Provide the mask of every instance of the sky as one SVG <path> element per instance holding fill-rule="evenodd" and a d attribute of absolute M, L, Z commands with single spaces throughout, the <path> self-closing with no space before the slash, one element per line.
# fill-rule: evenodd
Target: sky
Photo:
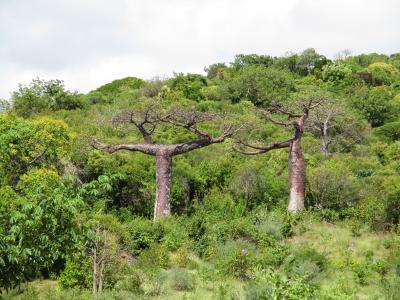
<path fill-rule="evenodd" d="M 132 76 L 148 79 L 158 76 L 165 77 L 177 72 L 203 73 L 204 67 L 214 63 L 232 61 L 235 54 L 267 54 L 279 57 L 289 51 L 296 52 L 312 47 L 318 52 L 331 58 L 342 49 L 350 49 L 353 54 L 377 52 L 387 54 L 400 52 L 400 0 L 111 0 L 0 0 L 0 98 L 9 98 L 11 92 L 17 89 L 19 83 L 28 84 L 33 78 L 54 79 L 63 79 L 68 90 L 87 92 L 115 79 Z"/>

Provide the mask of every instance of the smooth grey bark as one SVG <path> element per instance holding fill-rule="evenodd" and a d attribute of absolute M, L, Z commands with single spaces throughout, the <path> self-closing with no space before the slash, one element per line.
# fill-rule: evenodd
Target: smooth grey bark
<path fill-rule="evenodd" d="M 295 132 L 293 140 L 291 142 L 289 149 L 288 169 L 289 177 L 289 195 L 288 212 L 296 212 L 300 210 L 304 209 L 305 189 L 305 163 L 303 151 L 301 145 L 301 138 L 303 133 L 305 116 L 301 116 L 299 121 L 295 128 Z"/>
<path fill-rule="evenodd" d="M 134 123 L 142 134 L 146 143 L 144 144 L 126 144 L 110 145 L 104 144 L 96 139 L 92 139 L 92 146 L 96 149 L 104 151 L 109 153 L 113 153 L 122 150 L 126 150 L 134 152 L 139 152 L 156 157 L 156 196 L 154 210 L 154 222 L 163 217 L 170 215 L 171 211 L 170 203 L 171 193 L 172 161 L 173 156 L 178 155 L 218 143 L 222 143 L 225 139 L 233 135 L 239 129 L 234 129 L 233 126 L 227 126 L 222 133 L 217 138 L 201 131 L 194 127 L 196 123 L 192 119 L 190 124 L 186 124 L 175 122 L 169 118 L 164 121 L 173 125 L 185 128 L 201 138 L 200 139 L 177 144 L 153 144 L 150 137 L 155 127 L 153 127 L 150 134 L 143 126 L 147 120 L 140 123 Z"/>
<path fill-rule="evenodd" d="M 288 168 L 289 194 L 288 212 L 296 212 L 304 209 L 305 191 L 305 187 L 306 183 L 305 179 L 306 171 L 306 166 L 303 151 L 301 145 L 301 139 L 304 132 L 305 123 L 309 115 L 309 110 L 318 106 L 321 102 L 313 104 L 311 99 L 308 104 L 303 104 L 303 113 L 295 113 L 287 111 L 277 104 L 273 104 L 271 111 L 279 112 L 287 116 L 295 121 L 279 121 L 272 119 L 267 113 L 265 117 L 275 124 L 283 126 L 292 126 L 294 129 L 294 135 L 290 140 L 282 142 L 278 142 L 265 146 L 255 146 L 240 142 L 238 144 L 252 149 L 255 151 L 246 151 L 236 148 L 235 151 L 248 155 L 255 155 L 265 153 L 275 149 L 289 147 Z"/>
<path fill-rule="evenodd" d="M 170 204 L 170 195 L 172 171 L 172 156 L 169 154 L 157 154 L 156 157 L 156 198 L 154 210 L 154 221 L 162 217 L 170 215 L 171 211 Z"/>

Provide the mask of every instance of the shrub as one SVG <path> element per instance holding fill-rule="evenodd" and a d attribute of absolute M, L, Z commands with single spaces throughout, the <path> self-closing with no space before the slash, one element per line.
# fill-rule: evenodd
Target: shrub
<path fill-rule="evenodd" d="M 253 218 L 254 222 L 257 230 L 261 232 L 266 233 L 271 236 L 278 240 L 282 240 L 285 238 L 290 237 L 292 233 L 292 229 L 289 216 L 283 213 L 280 213 L 277 211 L 270 212 L 263 208 L 259 208 L 257 211 L 256 209 Z"/>
<path fill-rule="evenodd" d="M 153 244 L 160 241 L 164 233 L 164 229 L 160 223 L 154 223 L 150 220 L 143 218 L 139 217 L 134 219 L 126 225 L 128 236 L 124 239 L 128 247 L 133 253 L 138 254 L 142 251 L 149 248 Z"/>
<path fill-rule="evenodd" d="M 363 285 L 367 285 L 368 283 L 368 278 L 370 274 L 370 265 L 366 263 L 362 263 L 356 261 L 351 264 L 351 271 L 353 272 L 355 280 L 358 284 Z"/>
<path fill-rule="evenodd" d="M 299 246 L 293 250 L 291 254 L 287 257 L 283 265 L 283 269 L 284 269 L 289 278 L 302 278 L 307 281 L 313 280 L 319 273 L 323 272 L 326 268 L 327 263 L 327 259 L 321 254 L 314 249 L 306 246 Z"/>
<path fill-rule="evenodd" d="M 141 285 L 143 280 L 139 274 L 137 273 L 133 273 L 120 280 L 116 283 L 114 288 L 117 290 L 128 291 L 135 294 L 142 294 L 143 292 Z"/>
<path fill-rule="evenodd" d="M 74 257 L 67 260 L 66 265 L 64 270 L 59 277 L 59 281 L 60 285 L 64 288 L 72 288 L 76 287 L 83 288 L 90 288 L 92 281 L 92 265 L 89 257 Z"/>
<path fill-rule="evenodd" d="M 169 254 L 165 246 L 153 244 L 150 248 L 143 250 L 140 254 L 138 258 L 137 263 L 139 267 L 150 272 L 156 271 L 160 268 L 166 268 L 169 263 Z"/>
<path fill-rule="evenodd" d="M 340 210 L 354 204 L 359 199 L 358 190 L 359 186 L 355 177 L 342 165 L 338 166 L 322 166 L 311 170 L 309 177 L 309 187 L 308 200 L 310 204 L 320 208 L 327 209 Z"/>
<path fill-rule="evenodd" d="M 193 280 L 192 278 L 186 269 L 181 268 L 177 268 L 172 270 L 172 284 L 174 289 L 180 291 L 188 291 L 193 290 L 195 285 Z"/>
<path fill-rule="evenodd" d="M 186 247 L 180 247 L 172 256 L 172 263 L 177 266 L 182 268 L 187 267 L 187 266 L 189 263 L 190 262 L 189 255 L 188 251 Z"/>
<path fill-rule="evenodd" d="M 218 248 L 217 253 L 216 267 L 222 272 L 228 275 L 232 275 L 241 279 L 245 279 L 248 277 L 248 273 L 255 265 L 255 258 L 254 260 L 255 249 L 254 245 L 246 241 L 242 240 L 238 240 L 234 241 L 229 241 L 223 245 Z"/>
<path fill-rule="evenodd" d="M 157 296 L 161 295 L 164 291 L 164 286 L 167 279 L 167 274 L 165 271 L 161 271 L 154 274 L 151 274 L 142 285 L 143 292 L 145 296 Z"/>
<path fill-rule="evenodd" d="M 62 109 L 71 110 L 84 107 L 83 97 L 75 92 L 75 93 L 65 90 L 63 81 L 59 80 L 51 80 L 47 81 L 39 79 L 33 79 L 29 86 L 20 85 L 18 91 L 16 91 L 12 94 L 13 108 L 17 114 L 24 117 L 28 117 L 33 114 L 42 112 L 46 110 L 53 110 L 53 111 Z"/>
<path fill-rule="evenodd" d="M 305 282 L 300 278 L 292 279 L 288 280 L 280 276 L 280 275 L 269 270 L 257 270 L 253 276 L 251 281 L 248 282 L 245 288 L 246 299 L 253 300 L 258 300 L 281 299 L 291 300 L 314 299 L 316 291 L 315 287 Z"/>
<path fill-rule="evenodd" d="M 186 247 L 189 242 L 188 240 L 187 221 L 185 218 L 176 216 L 176 217 L 166 219 L 162 224 L 163 228 L 163 236 L 161 240 L 162 244 L 166 246 L 169 250 L 173 251 L 182 247 Z"/>

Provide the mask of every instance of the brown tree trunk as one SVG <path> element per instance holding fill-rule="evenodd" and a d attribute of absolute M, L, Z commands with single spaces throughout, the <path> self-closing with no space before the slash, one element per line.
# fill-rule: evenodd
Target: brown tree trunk
<path fill-rule="evenodd" d="M 96 249 L 94 249 L 93 256 L 93 272 L 92 281 L 93 279 L 92 288 L 92 292 L 94 296 L 97 292 L 97 256 Z"/>
<path fill-rule="evenodd" d="M 102 292 L 103 285 L 104 271 L 104 261 L 102 261 L 100 267 L 99 277 L 98 292 Z"/>
<path fill-rule="evenodd" d="M 289 186 L 290 192 L 288 208 L 288 212 L 296 212 L 300 210 L 304 209 L 305 187 L 305 164 L 303 152 L 301 146 L 301 142 L 302 128 L 296 128 L 295 138 L 293 140 L 290 146 L 289 155 Z"/>
<path fill-rule="evenodd" d="M 159 218 L 170 215 L 170 192 L 171 186 L 172 164 L 172 155 L 170 154 L 161 153 L 156 155 L 156 199 L 154 211 L 154 221 L 157 221 Z"/>
<path fill-rule="evenodd" d="M 321 132 L 321 136 L 322 144 L 321 149 L 324 154 L 328 154 L 329 153 L 328 148 L 329 144 L 329 140 L 328 133 L 327 124 L 324 124 L 322 129 Z"/>

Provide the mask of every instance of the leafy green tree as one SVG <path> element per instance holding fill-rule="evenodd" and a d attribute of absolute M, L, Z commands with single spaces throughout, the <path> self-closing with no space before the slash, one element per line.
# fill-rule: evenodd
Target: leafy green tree
<path fill-rule="evenodd" d="M 19 115 L 25 117 L 42 112 L 46 110 L 52 110 L 54 111 L 62 109 L 71 110 L 84 107 L 83 97 L 76 92 L 71 92 L 65 89 L 63 81 L 57 79 L 46 81 L 38 78 L 31 81 L 30 86 L 19 85 L 19 89 L 12 94 L 13 110 Z"/>
<path fill-rule="evenodd" d="M 293 77 L 288 71 L 266 68 L 262 66 L 250 65 L 238 70 L 231 78 L 226 81 L 225 87 L 229 98 L 233 103 L 237 103 L 241 101 L 249 101 L 258 106 L 267 107 L 271 102 L 276 100 L 280 101 L 284 101 L 290 98 L 291 93 L 295 91 L 295 85 Z"/>
<path fill-rule="evenodd" d="M 388 59 L 387 55 L 383 54 L 371 53 L 369 54 L 362 54 L 355 56 L 351 57 L 350 61 L 351 60 L 355 62 L 360 66 L 365 68 L 371 64 L 379 62 L 387 63 Z"/>
<path fill-rule="evenodd" d="M 61 171 L 61 165 L 60 161 L 66 152 L 70 137 L 65 122 L 52 120 L 47 118 L 43 118 L 32 121 L 4 116 L 0 118 L 0 167 L 1 181 L 6 184 L 16 185 L 20 176 L 32 168 L 39 167 L 59 168 Z"/>
<path fill-rule="evenodd" d="M 375 130 L 375 133 L 379 136 L 389 141 L 393 141 L 400 140 L 400 121 L 396 121 L 388 123 L 387 123 L 380 127 Z"/>
<path fill-rule="evenodd" d="M 0 99 L 0 114 L 3 113 L 4 113 L 8 112 L 11 108 L 11 103 L 5 99 Z"/>
<path fill-rule="evenodd" d="M 111 82 L 101 86 L 95 90 L 90 93 L 97 92 L 102 94 L 109 102 L 114 102 L 112 98 L 125 91 L 129 91 L 138 89 L 144 86 L 146 82 L 142 79 L 134 77 L 125 77 L 127 78 L 119 79 L 115 80 Z"/>
<path fill-rule="evenodd" d="M 290 52 L 289 52 L 284 56 L 276 58 L 273 66 L 279 69 L 285 69 L 293 73 L 296 73 L 297 67 L 298 55 Z"/>
<path fill-rule="evenodd" d="M 381 62 L 377 62 L 370 65 L 366 68 L 364 70 L 362 73 L 363 78 L 367 79 L 367 82 L 372 84 L 373 85 L 383 85 L 381 84 L 389 85 L 394 82 L 394 81 L 400 77 L 400 71 L 395 67 L 387 63 Z M 365 76 L 367 74 L 370 76 Z"/>
<path fill-rule="evenodd" d="M 226 64 L 224 63 L 215 63 L 217 64 L 213 64 L 205 68 L 204 70 L 207 74 L 207 78 L 210 79 L 218 79 L 223 80 L 225 76 L 225 72 L 227 68 Z"/>
<path fill-rule="evenodd" d="M 179 73 L 181 74 L 176 74 L 174 78 L 169 81 L 169 85 L 173 91 L 181 92 L 184 97 L 191 100 L 197 101 L 201 101 L 205 100 L 205 97 L 201 90 L 208 85 L 207 80 L 204 76 L 197 74 L 187 74 Z"/>
<path fill-rule="evenodd" d="M 72 251 L 76 251 L 80 243 L 80 233 L 76 218 L 82 203 L 79 198 L 74 197 L 68 182 L 61 179 L 56 172 L 44 169 L 34 169 L 23 175 L 17 186 L 18 194 L 7 186 L 0 188 L 0 222 L 1 226 L 0 245 L 0 289 L 12 287 L 27 279 L 31 279 L 41 274 L 45 275 L 60 270 L 67 255 Z"/>
<path fill-rule="evenodd" d="M 268 55 L 263 55 L 251 54 L 247 55 L 241 54 L 237 54 L 239 55 L 235 55 L 234 60 L 231 64 L 232 67 L 236 69 L 244 68 L 244 67 L 253 65 L 260 66 L 268 67 L 272 66 L 274 62 L 274 58 Z"/>
<path fill-rule="evenodd" d="M 398 112 L 400 107 L 397 102 L 392 101 L 393 95 L 392 90 L 385 86 L 377 86 L 379 87 L 374 87 L 369 90 L 361 90 L 352 100 L 352 106 L 360 112 L 364 118 L 368 120 L 373 127 L 381 126 L 387 121 L 394 117 Z"/>
<path fill-rule="evenodd" d="M 391 54 L 389 58 L 389 63 L 395 67 L 400 70 L 400 53 L 394 53 L 396 54 Z"/>
<path fill-rule="evenodd" d="M 352 75 L 352 70 L 344 64 L 340 62 L 336 62 L 333 64 L 328 64 L 322 67 L 322 78 L 323 80 L 332 82 L 336 84 L 339 84 L 343 82 L 347 82 L 351 79 Z"/>
<path fill-rule="evenodd" d="M 303 76 L 305 76 L 313 73 L 317 70 L 321 70 L 323 66 L 327 64 L 329 61 L 326 57 L 322 55 L 317 53 L 314 48 L 308 48 L 303 51 L 298 55 L 296 65 L 296 72 Z"/>

